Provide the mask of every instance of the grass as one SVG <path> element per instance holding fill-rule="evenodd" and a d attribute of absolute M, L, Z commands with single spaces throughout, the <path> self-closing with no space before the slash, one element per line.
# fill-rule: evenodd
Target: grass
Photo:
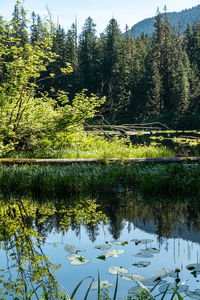
<path fill-rule="evenodd" d="M 164 292 L 159 292 L 159 294 L 155 295 L 152 294 L 155 289 L 158 285 L 159 281 L 150 289 L 149 289 L 139 281 L 135 280 L 136 283 L 139 289 L 134 291 L 133 295 L 129 296 L 127 297 L 129 298 L 124 297 L 125 300 L 156 300 L 157 297 L 161 298 L 162 300 L 169 299 L 167 292 L 170 290 L 172 291 L 172 295 L 170 298 L 171 300 L 176 299 L 176 295 L 179 300 L 183 300 L 186 296 L 182 296 L 179 292 L 179 288 L 180 288 L 186 283 L 184 282 L 176 286 L 175 283 L 173 288 L 170 287 L 170 284 L 166 286 L 166 288 Z M 57 299 L 64 300 L 74 300 L 74 297 L 84 281 L 88 279 L 92 279 L 88 287 L 85 292 L 85 296 L 83 291 L 83 295 L 85 297 L 81 299 L 87 300 L 89 295 L 92 284 L 94 281 L 91 276 L 88 276 L 81 280 L 74 289 L 71 296 L 70 297 L 68 293 L 67 292 L 63 287 Z M 110 296 L 109 290 L 100 287 L 100 276 L 98 271 L 98 282 L 97 294 L 95 298 L 93 299 L 100 300 L 116 300 L 118 288 L 118 280 L 119 276 L 117 274 L 114 292 L 113 296 Z M 40 299 L 52 300 L 45 288 L 44 286 L 43 288 L 43 292 L 42 296 L 45 297 Z M 15 297 L 13 300 L 22 300 L 22 298 Z M 26 300 L 32 300 L 32 296 L 28 297 L 26 297 Z M 197 296 L 197 298 L 199 297 L 199 293 L 193 293 L 193 295 Z"/>
<path fill-rule="evenodd" d="M 54 145 L 54 147 L 44 147 L 33 150 L 29 152 L 28 151 L 22 152 L 10 151 L 12 152 L 6 154 L 6 157 L 29 158 L 64 158 L 68 159 L 73 158 L 95 158 L 99 159 L 120 158 L 129 158 L 164 157 L 170 157 L 175 156 L 174 152 L 170 150 L 163 146 L 148 145 L 134 145 L 130 142 L 129 138 L 123 138 L 115 137 L 109 140 L 97 135 L 87 134 L 84 132 L 80 132 L 80 136 L 74 135 L 73 136 L 70 141 L 64 138 L 64 142 L 59 144 L 58 146 Z"/>
<path fill-rule="evenodd" d="M 198 164 L 191 164 L 154 165 L 119 165 L 121 164 L 105 165 L 73 164 L 68 166 L 0 166 L 0 191 L 5 194 L 9 194 L 13 193 L 23 195 L 26 191 L 27 193 L 62 196 L 68 194 L 73 194 L 89 192 L 111 192 L 121 186 L 140 190 L 146 193 L 159 193 L 176 194 L 180 193 L 193 194 L 200 194 L 200 169 Z"/>

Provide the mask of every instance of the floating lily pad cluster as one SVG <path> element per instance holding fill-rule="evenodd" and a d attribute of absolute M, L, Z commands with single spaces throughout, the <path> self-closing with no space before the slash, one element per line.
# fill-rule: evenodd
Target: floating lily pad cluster
<path fill-rule="evenodd" d="M 179 284 L 180 280 L 178 275 L 181 270 L 177 269 L 175 271 L 165 268 L 160 269 L 155 272 L 155 276 L 150 277 L 132 273 L 127 269 L 122 266 L 113 266 L 108 269 L 109 274 L 118 275 L 123 279 L 132 282 L 137 286 L 134 286 L 128 290 L 128 300 L 138 299 L 142 289 L 142 285 L 147 288 L 152 287 L 159 286 L 159 292 L 165 294 L 171 294 L 173 295 L 176 291 L 180 294 L 184 292 L 186 296 L 196 299 L 200 300 L 200 288 L 193 291 L 188 290 L 189 288 L 185 283 Z M 106 242 L 105 244 L 97 245 L 93 248 L 103 251 L 97 258 L 105 260 L 110 257 L 117 258 L 126 251 L 123 249 L 110 249 L 112 246 L 112 244 L 124 246 L 129 242 L 115 241 L 109 242 L 111 243 Z M 91 262 L 91 260 L 85 259 L 85 257 L 79 253 L 86 250 L 70 245 L 66 245 L 65 249 L 69 254 L 65 257 L 71 261 L 71 265 L 82 265 Z M 138 240 L 134 239 L 135 244 L 136 246 L 140 244 L 146 245 L 146 248 L 140 249 L 139 253 L 138 253 L 133 256 L 138 257 L 149 258 L 160 252 L 158 249 L 151 247 L 147 247 L 147 244 L 151 243 L 154 241 L 149 239 Z M 195 277 L 200 274 L 200 264 L 191 264 L 186 267 Z M 134 266 L 140 268 L 148 267 L 152 263 L 148 261 L 139 261 L 132 264 Z M 114 285 L 106 281 L 100 280 L 100 288 L 108 288 Z M 93 282 L 91 286 L 91 290 L 98 289 L 98 282 Z M 163 278 L 174 278 L 175 280 L 169 283 Z"/>
<path fill-rule="evenodd" d="M 137 284 L 137 280 L 138 281 L 145 285 L 146 286 L 151 286 L 160 285 L 166 283 L 166 281 L 162 279 L 155 276 L 153 277 L 148 277 L 137 274 L 132 274 L 129 276 L 125 275 L 121 276 L 124 280 L 130 281 L 135 283 L 136 284 Z"/>
<path fill-rule="evenodd" d="M 108 250 L 108 251 L 103 253 L 99 256 L 97 258 L 101 259 L 105 259 L 109 257 L 119 257 L 119 255 L 124 253 L 126 251 L 122 249 L 123 250 L 115 249 L 110 249 L 112 250 Z"/>
<path fill-rule="evenodd" d="M 71 261 L 71 265 L 82 265 L 86 264 L 90 262 L 90 260 L 85 259 L 85 257 L 81 255 L 78 254 L 78 252 L 82 252 L 86 250 L 79 248 L 78 248 L 74 246 L 71 246 L 67 245 L 64 249 L 68 252 L 70 253 L 66 256 L 67 259 Z"/>
<path fill-rule="evenodd" d="M 130 276 L 126 276 L 126 275 L 121 276 L 124 280 L 133 281 L 136 285 L 140 285 L 139 286 L 135 286 L 128 290 L 128 300 L 136 300 L 140 294 L 142 289 L 142 285 L 146 287 L 152 287 L 159 286 L 159 292 L 162 294 L 174 294 L 176 290 L 179 294 L 185 292 L 186 296 L 187 295 L 197 296 L 197 291 L 196 289 L 196 295 L 194 290 L 194 292 L 188 291 L 189 286 L 186 286 L 184 281 L 183 283 L 179 285 L 175 283 L 170 282 L 169 284 L 166 280 L 163 280 L 164 277 L 168 277 L 177 278 L 177 272 L 179 272 L 180 271 L 175 272 L 171 270 L 164 268 L 163 269 L 157 270 L 155 273 L 156 276 L 152 277 L 148 277 L 142 276 L 138 274 L 131 274 Z M 200 299 L 200 296 L 199 298 L 196 299 Z"/>
<path fill-rule="evenodd" d="M 190 271 L 191 271 L 191 273 L 196 279 L 199 274 L 200 276 L 200 264 L 196 263 L 192 264 L 190 264 L 185 267 Z M 186 295 L 191 298 L 195 299 L 199 299 L 200 300 L 200 289 L 196 289 L 193 291 L 187 290 Z"/>
<path fill-rule="evenodd" d="M 152 258 L 154 254 L 156 254 L 160 252 L 158 249 L 151 247 L 147 247 L 149 248 L 142 249 L 136 254 L 134 254 L 135 257 L 142 258 Z M 135 242 L 135 245 L 144 244 L 146 245 L 153 242 L 154 241 L 150 239 L 146 239 L 140 240 L 134 239 L 131 241 Z M 138 267 L 147 267 L 152 263 L 148 261 L 139 261 L 132 264 L 135 266 Z"/>
<path fill-rule="evenodd" d="M 137 239 L 132 239 L 131 241 L 135 242 L 135 245 L 142 244 L 148 244 L 153 242 L 153 240 L 151 239 L 139 239 L 141 240 Z"/>
<path fill-rule="evenodd" d="M 194 263 L 196 264 L 191 264 L 186 267 L 190 272 L 191 270 L 191 274 L 195 277 L 200 274 L 200 264 Z"/>
<path fill-rule="evenodd" d="M 114 267 L 110 267 L 108 270 L 110 273 L 115 275 L 120 274 L 126 274 L 130 272 L 125 268 L 124 268 L 121 266 L 112 266 Z"/>

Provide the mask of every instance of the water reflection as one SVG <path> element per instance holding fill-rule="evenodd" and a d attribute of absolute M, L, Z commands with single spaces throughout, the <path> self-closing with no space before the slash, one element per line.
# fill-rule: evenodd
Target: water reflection
<path fill-rule="evenodd" d="M 117 193 L 104 196 L 98 195 L 92 197 L 84 196 L 78 199 L 69 199 L 39 200 L 27 198 L 19 198 L 1 199 L 0 212 L 0 245 L 4 253 L 5 262 L 2 257 L 0 279 L 1 286 L 0 291 L 2 297 L 9 299 L 8 297 L 19 294 L 25 298 L 33 294 L 38 298 L 42 287 L 44 287 L 52 299 L 59 299 L 59 291 L 55 271 L 62 265 L 52 263 L 44 250 L 46 239 L 53 231 L 65 235 L 68 230 L 75 232 L 78 238 L 81 234 L 81 226 L 84 227 L 89 238 L 93 242 L 98 240 L 100 228 L 100 223 L 108 221 L 107 225 L 107 229 L 114 239 L 119 239 L 126 225 L 130 233 L 133 227 L 141 229 L 146 232 L 156 234 L 159 244 L 165 243 L 166 251 L 168 246 L 167 242 L 167 238 L 174 237 L 178 237 L 200 243 L 200 238 L 199 234 L 200 226 L 200 210 L 198 198 L 184 199 L 184 197 L 178 198 L 145 197 L 138 193 L 130 191 L 122 191 Z M 191 246 L 189 242 L 188 254 L 190 256 Z"/>
<path fill-rule="evenodd" d="M 44 252 L 43 248 L 46 238 L 51 231 L 56 228 L 58 232 L 63 231 L 67 231 L 70 226 L 75 229 L 83 225 L 89 228 L 90 226 L 94 227 L 98 222 L 106 221 L 106 217 L 99 209 L 99 207 L 94 200 L 86 199 L 77 203 L 58 203 L 51 201 L 47 201 L 43 203 L 24 198 L 25 199 L 10 199 L 6 201 L 1 200 L 0 213 L 0 246 L 4 253 L 6 262 L 1 261 L 1 265 L 5 264 L 1 270 L 1 284 L 0 293 L 2 297 L 7 297 L 15 295 L 19 295 L 27 299 L 33 295 L 38 299 L 41 292 L 41 286 L 43 289 L 43 293 L 47 292 L 49 299 L 59 299 L 59 291 L 55 275 L 55 271 L 62 266 L 52 264 L 48 257 Z"/>
<path fill-rule="evenodd" d="M 121 193 L 111 195 L 106 199 L 101 200 L 103 212 L 107 215 L 109 221 L 110 231 L 115 239 L 118 239 L 124 226 L 125 221 L 129 221 L 129 226 L 133 225 L 147 232 L 156 234 L 159 239 L 173 237 L 181 237 L 184 239 L 190 239 L 195 242 L 200 242 L 200 238 L 198 233 L 200 229 L 200 211 L 199 200 L 197 196 L 192 198 L 176 197 L 165 197 L 161 196 L 155 197 L 147 196 L 145 197 L 138 193 L 135 193 L 131 192 Z"/>
<path fill-rule="evenodd" d="M 155 144 L 164 146 L 171 150 L 175 152 L 176 156 L 199 156 L 200 154 L 200 132 L 195 130 L 191 131 L 170 131 L 166 130 L 168 131 L 157 131 L 143 132 L 139 132 L 138 135 L 131 135 L 130 138 L 133 144 L 144 144 L 148 145 L 152 143 L 152 142 Z"/>

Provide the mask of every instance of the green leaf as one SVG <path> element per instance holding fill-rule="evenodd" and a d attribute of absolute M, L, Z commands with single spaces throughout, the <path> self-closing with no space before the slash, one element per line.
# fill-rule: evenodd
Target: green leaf
<path fill-rule="evenodd" d="M 103 260 L 106 260 L 106 256 L 105 255 L 101 255 L 96 258 Z"/>
<path fill-rule="evenodd" d="M 94 278 L 92 276 L 88 276 L 86 277 L 79 282 L 75 288 L 71 295 L 72 300 L 73 299 L 77 291 L 83 282 L 89 278 L 93 278 L 92 279 Z"/>
<path fill-rule="evenodd" d="M 118 273 L 117 275 L 115 287 L 114 295 L 113 300 L 116 300 L 117 293 L 118 287 Z"/>

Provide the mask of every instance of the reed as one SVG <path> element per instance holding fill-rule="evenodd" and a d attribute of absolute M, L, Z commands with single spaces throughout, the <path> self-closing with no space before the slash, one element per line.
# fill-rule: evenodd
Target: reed
<path fill-rule="evenodd" d="M 145 144 L 141 145 L 133 145 L 128 138 L 121 138 L 115 137 L 111 140 L 108 140 L 101 136 L 95 136 L 91 134 L 82 133 L 79 138 L 76 137 L 75 141 L 68 143 L 65 140 L 65 145 L 59 145 L 59 147 L 51 148 L 45 147 L 36 149 L 35 151 L 27 152 L 20 152 L 12 151 L 6 154 L 6 157 L 29 158 L 64 158 L 68 159 L 73 158 L 75 159 L 80 158 L 95 158 L 99 159 L 120 158 L 140 158 L 153 157 L 151 158 L 160 157 L 174 157 L 175 155 L 174 151 L 171 150 L 164 146 L 160 146 L 152 144 L 148 145 Z"/>
<path fill-rule="evenodd" d="M 111 164 L 105 165 L 73 164 L 68 166 L 0 166 L 0 190 L 2 193 L 9 194 L 13 193 L 22 195 L 26 192 L 29 193 L 38 194 L 64 196 L 62 195 L 90 192 L 111 192 L 121 186 L 140 190 L 145 193 L 161 193 L 176 194 L 181 193 L 196 194 L 200 194 L 200 169 L 198 164 L 190 164 L 152 165 L 133 165 Z"/>

